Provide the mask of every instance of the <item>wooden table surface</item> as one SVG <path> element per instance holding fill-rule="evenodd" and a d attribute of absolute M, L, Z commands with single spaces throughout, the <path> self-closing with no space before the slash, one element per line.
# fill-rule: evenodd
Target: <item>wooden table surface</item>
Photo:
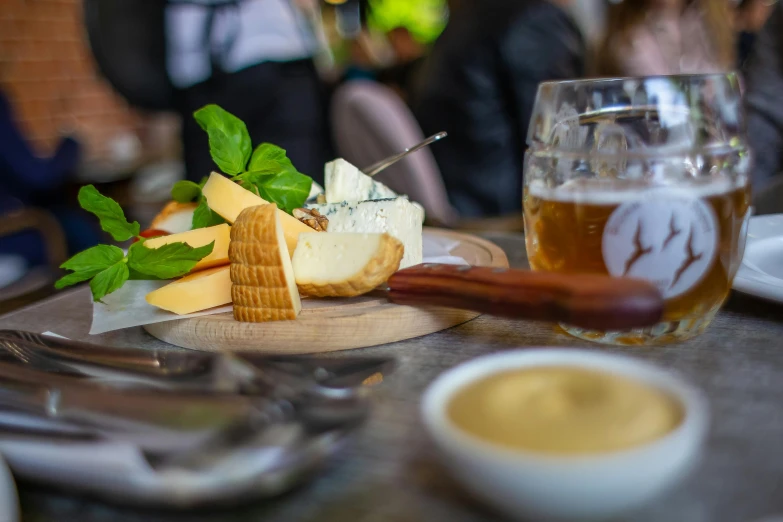
<path fill-rule="evenodd" d="M 27 485 L 20 487 L 24 521 L 96 521 L 127 522 L 192 521 L 215 522 L 252 521 L 279 522 L 472 522 L 502 520 L 498 515 L 470 499 L 440 468 L 419 420 L 418 409 L 422 391 L 440 372 L 477 356 L 520 347 L 560 345 L 626 353 L 677 370 L 706 391 L 711 401 L 713 421 L 706 454 L 697 471 L 685 484 L 631 518 L 635 522 L 751 522 L 773 515 L 783 515 L 783 306 L 735 293 L 705 335 L 681 344 L 647 348 L 607 348 L 570 338 L 551 325 L 483 316 L 461 326 L 420 338 L 351 352 L 359 354 L 393 356 L 400 362 L 396 371 L 377 388 L 374 413 L 354 443 L 331 468 L 314 481 L 278 499 L 226 511 L 178 513 L 132 510 Z M 16 328 L 42 332 L 48 330 L 76 339 L 88 339 L 90 308 L 87 289 L 66 293 L 0 318 L 0 328 Z M 97 340 L 121 346 L 154 347 L 162 344 L 137 328 L 100 335 Z M 523 236 L 513 234 L 486 234 L 506 251 L 513 267 L 526 267 Z"/>

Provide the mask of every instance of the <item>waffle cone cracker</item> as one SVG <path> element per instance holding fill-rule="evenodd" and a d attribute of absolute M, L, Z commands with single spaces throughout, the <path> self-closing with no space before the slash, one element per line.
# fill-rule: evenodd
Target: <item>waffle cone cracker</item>
<path fill-rule="evenodd" d="M 231 241 L 229 247 L 230 271 L 234 312 L 234 318 L 239 321 L 258 322 L 295 319 L 301 310 L 301 303 L 295 280 L 288 250 L 275 203 L 246 208 L 240 213 L 231 229 Z"/>

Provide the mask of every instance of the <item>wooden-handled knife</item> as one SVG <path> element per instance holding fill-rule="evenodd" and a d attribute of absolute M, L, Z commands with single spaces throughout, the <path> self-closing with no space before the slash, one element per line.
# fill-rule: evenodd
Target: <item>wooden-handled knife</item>
<path fill-rule="evenodd" d="M 499 268 L 436 264 L 422 264 L 398 271 L 388 281 L 388 297 L 394 303 L 408 305 L 436 305 L 469 310 L 500 316 L 558 322 L 589 329 L 604 330 L 622 330 L 651 326 L 661 321 L 664 308 L 663 297 L 653 284 L 644 280 L 588 274 L 566 274 Z"/>

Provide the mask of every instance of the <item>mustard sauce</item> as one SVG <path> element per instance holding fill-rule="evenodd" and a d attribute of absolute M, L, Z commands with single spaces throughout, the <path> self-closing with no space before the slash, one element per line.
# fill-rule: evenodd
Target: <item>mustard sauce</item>
<path fill-rule="evenodd" d="M 524 368 L 497 373 L 474 382 L 457 392 L 449 404 L 447 413 L 451 421 L 462 430 L 487 442 L 513 449 L 551 454 L 569 455 L 599 453 L 627 449 L 653 441 L 672 431 L 682 422 L 683 410 L 680 402 L 662 390 L 615 374 L 567 366 L 549 366 Z"/>

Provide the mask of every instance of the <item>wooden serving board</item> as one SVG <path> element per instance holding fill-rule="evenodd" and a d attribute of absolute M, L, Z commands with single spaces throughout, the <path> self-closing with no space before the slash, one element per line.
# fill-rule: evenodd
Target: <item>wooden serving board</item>
<path fill-rule="evenodd" d="M 303 309 L 297 320 L 260 323 L 235 322 L 231 313 L 218 314 L 145 325 L 145 330 L 160 340 L 182 347 L 207 351 L 251 351 L 264 353 L 291 354 L 325 352 L 372 346 L 408 339 L 440 331 L 463 323 L 481 315 L 475 312 L 439 307 L 415 307 L 391 304 L 381 291 L 353 298 L 303 299 Z M 508 267 L 508 261 L 504 252 L 495 244 L 474 236 L 441 229 L 424 228 L 424 236 L 438 236 L 460 241 L 459 246 L 450 253 L 465 259 L 468 263 L 478 266 Z"/>

